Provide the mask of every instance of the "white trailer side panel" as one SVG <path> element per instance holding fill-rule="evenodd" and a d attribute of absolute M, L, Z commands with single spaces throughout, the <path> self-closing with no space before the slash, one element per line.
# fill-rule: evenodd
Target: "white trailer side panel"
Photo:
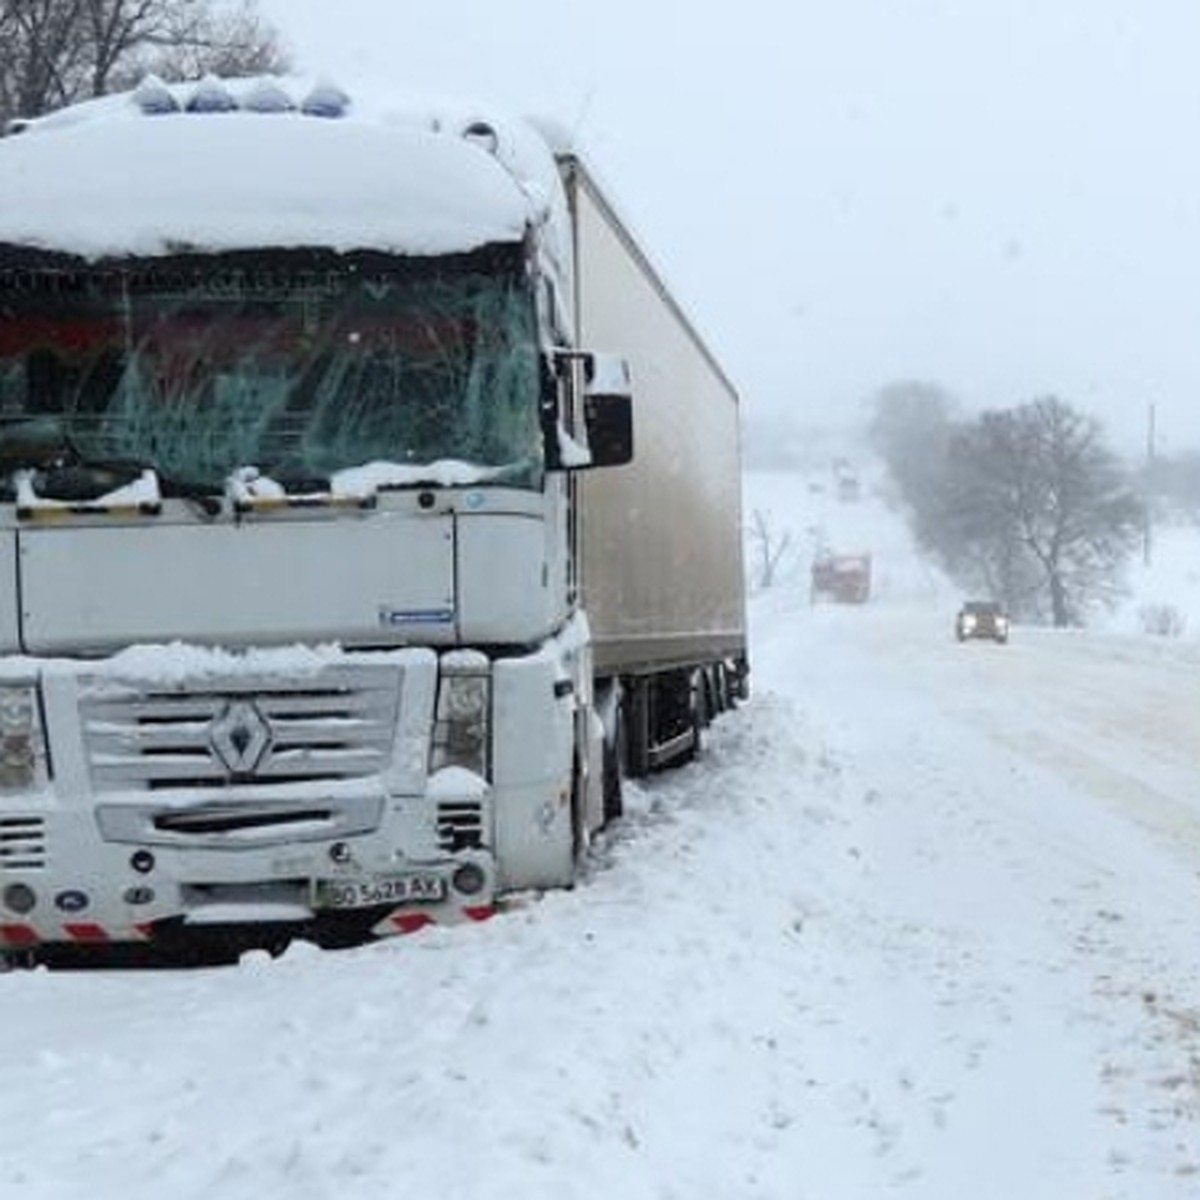
<path fill-rule="evenodd" d="M 746 646 L 744 577 L 742 563 L 739 401 L 733 388 L 597 188 L 575 159 L 563 165 L 575 223 L 578 344 L 584 348 L 622 354 L 630 363 L 634 397 L 634 460 L 628 465 L 580 475 L 584 596 L 596 641 L 597 671 L 639 670 L 694 663 L 743 654 Z"/>

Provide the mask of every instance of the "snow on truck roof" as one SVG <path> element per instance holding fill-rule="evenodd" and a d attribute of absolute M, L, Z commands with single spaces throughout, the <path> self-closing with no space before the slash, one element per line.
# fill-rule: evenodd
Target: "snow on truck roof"
<path fill-rule="evenodd" d="M 521 241 L 529 224 L 556 219 L 565 209 L 554 160 L 542 138 L 523 122 L 491 116 L 458 104 L 416 98 L 372 104 L 331 87 L 292 79 L 256 79 L 169 86 L 148 78 L 136 91 L 89 101 L 21 125 L 21 132 L 0 139 L 0 242 L 56 250 L 91 259 L 275 246 L 384 251 L 412 256 L 464 252 L 491 243 Z"/>

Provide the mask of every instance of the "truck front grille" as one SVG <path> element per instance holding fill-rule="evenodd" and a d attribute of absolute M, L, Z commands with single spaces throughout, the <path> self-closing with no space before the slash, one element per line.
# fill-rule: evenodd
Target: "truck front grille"
<path fill-rule="evenodd" d="M 5 816 L 0 818 L 0 872 L 20 870 L 44 869 L 47 861 L 45 823 L 41 817 Z"/>
<path fill-rule="evenodd" d="M 93 788 L 98 792 L 184 788 L 215 789 L 237 786 L 347 780 L 380 773 L 390 762 L 400 700 L 404 668 L 395 664 L 335 665 L 301 679 L 247 677 L 207 678 L 176 689 L 144 687 L 99 676 L 83 681 L 81 713 L 87 759 Z"/>

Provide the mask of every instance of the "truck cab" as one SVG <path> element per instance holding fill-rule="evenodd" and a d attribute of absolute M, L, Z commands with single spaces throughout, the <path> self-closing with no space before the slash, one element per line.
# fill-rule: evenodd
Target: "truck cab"
<path fill-rule="evenodd" d="M 574 222 L 555 155 L 528 125 L 484 120 L 475 108 L 369 113 L 336 89 L 268 79 L 166 87 L 156 82 L 30 123 L 0 146 L 0 952 L 39 959 L 116 947 L 150 951 L 207 944 L 277 944 L 297 934 L 331 945 L 410 930 L 430 921 L 485 917 L 505 892 L 570 884 L 581 847 L 605 819 L 604 742 L 613 740 L 616 673 L 597 678 L 583 576 L 581 473 L 619 467 L 633 458 L 632 384 L 625 360 L 580 344 Z"/>

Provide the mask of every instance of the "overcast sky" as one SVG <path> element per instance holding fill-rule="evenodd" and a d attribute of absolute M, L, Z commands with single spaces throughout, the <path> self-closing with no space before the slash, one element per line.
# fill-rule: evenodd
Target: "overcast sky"
<path fill-rule="evenodd" d="M 703 5 L 619 0 L 573 6 L 558 0 L 259 0 L 303 70 L 329 74 L 351 91 L 356 79 L 476 95 L 521 113 L 548 113 L 570 128 L 653 259 L 741 390 L 750 419 L 783 409 L 819 423 L 861 414 L 864 401 L 885 383 L 913 378 L 943 384 L 969 408 L 1007 407 L 1050 392 L 1101 418 L 1113 444 L 1133 453 L 1145 447 L 1148 407 L 1154 404 L 1160 452 L 1200 446 L 1200 2 L 1187 0 L 754 0 Z"/>

